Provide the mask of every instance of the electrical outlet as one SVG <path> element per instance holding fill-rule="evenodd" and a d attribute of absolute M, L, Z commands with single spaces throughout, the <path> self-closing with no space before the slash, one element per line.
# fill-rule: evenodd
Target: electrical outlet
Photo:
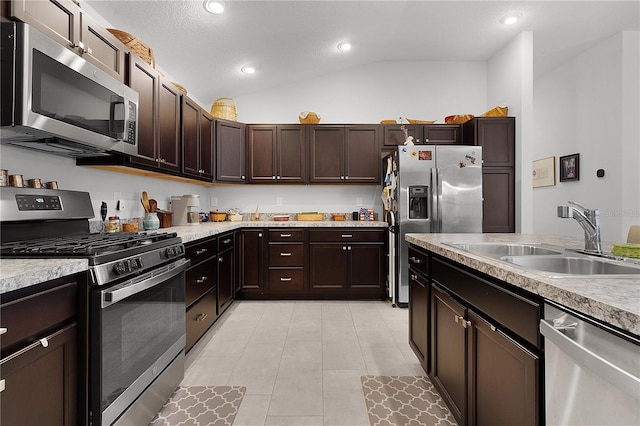
<path fill-rule="evenodd" d="M 363 204 L 363 198 L 361 197 L 357 197 L 356 200 L 356 206 L 362 206 Z"/>
<path fill-rule="evenodd" d="M 210 204 L 211 207 L 217 207 L 218 205 L 218 198 L 216 197 L 211 197 Z"/>
<path fill-rule="evenodd" d="M 276 197 L 276 206 L 283 206 L 283 197 Z"/>

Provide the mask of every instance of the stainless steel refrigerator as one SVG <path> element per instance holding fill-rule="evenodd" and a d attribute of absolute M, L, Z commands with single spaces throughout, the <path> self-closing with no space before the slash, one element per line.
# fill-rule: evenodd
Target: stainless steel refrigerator
<path fill-rule="evenodd" d="M 407 306 L 409 297 L 408 266 L 408 244 L 405 240 L 406 233 L 482 233 L 482 148 L 478 146 L 402 145 L 394 152 L 383 158 L 383 171 L 384 175 L 382 197 L 386 220 L 389 222 L 389 274 L 388 278 L 389 296 L 394 304 L 403 307 Z"/>

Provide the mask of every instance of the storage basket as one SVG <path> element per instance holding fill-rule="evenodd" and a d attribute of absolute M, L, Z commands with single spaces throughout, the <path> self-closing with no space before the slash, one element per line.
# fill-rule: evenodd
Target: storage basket
<path fill-rule="evenodd" d="M 107 28 L 107 30 L 126 46 L 134 53 L 155 68 L 156 64 L 155 59 L 152 48 L 140 40 L 136 37 L 124 31 L 112 28 Z"/>
<path fill-rule="evenodd" d="M 448 124 L 462 124 L 474 118 L 474 114 L 468 114 L 464 115 L 452 115 L 445 117 L 445 123 Z"/>
<path fill-rule="evenodd" d="M 299 114 L 299 119 L 300 123 L 305 124 L 317 124 L 319 123 L 321 118 L 315 113 L 313 112 L 306 112 L 306 111 Z"/>
<path fill-rule="evenodd" d="M 237 107 L 234 100 L 232 98 L 222 97 L 216 99 L 213 103 L 211 109 L 210 114 L 215 117 L 233 121 L 237 121 Z"/>
<path fill-rule="evenodd" d="M 421 120 L 408 119 L 406 120 L 410 123 L 408 124 L 433 124 L 438 120 L 431 120 L 427 121 Z"/>
<path fill-rule="evenodd" d="M 172 83 L 183 95 L 187 95 L 187 93 L 188 93 L 186 88 L 180 84 L 176 82 L 172 82 Z"/>
<path fill-rule="evenodd" d="M 508 108 L 507 106 L 501 107 L 503 106 L 497 106 L 479 116 L 484 117 L 506 117 L 508 113 Z"/>

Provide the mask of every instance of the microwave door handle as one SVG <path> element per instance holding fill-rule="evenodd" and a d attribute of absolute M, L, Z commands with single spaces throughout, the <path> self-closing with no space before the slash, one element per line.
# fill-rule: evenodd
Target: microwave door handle
<path fill-rule="evenodd" d="M 111 100 L 110 106 L 109 123 L 109 133 L 114 139 L 121 140 L 124 138 L 124 121 L 119 120 L 121 124 L 118 127 L 115 116 L 116 107 L 121 104 L 125 107 L 125 99 L 121 96 L 116 95 L 112 95 Z"/>
<path fill-rule="evenodd" d="M 185 271 L 190 264 L 190 261 L 186 259 L 181 259 L 171 265 L 165 266 L 162 272 L 158 275 L 151 273 L 143 275 L 143 278 L 138 278 L 130 281 L 114 289 L 108 290 L 101 291 L 101 308 L 105 308 L 126 298 L 153 287 L 164 282 L 169 279 Z"/>

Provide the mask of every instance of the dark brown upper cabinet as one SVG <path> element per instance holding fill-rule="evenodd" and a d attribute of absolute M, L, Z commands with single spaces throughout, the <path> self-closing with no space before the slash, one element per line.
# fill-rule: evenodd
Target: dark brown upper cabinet
<path fill-rule="evenodd" d="M 301 125 L 248 125 L 247 130 L 248 139 L 247 178 L 248 183 L 306 183 L 308 179 L 306 167 L 307 160 L 306 151 L 306 137 L 305 126 Z"/>
<path fill-rule="evenodd" d="M 101 27 L 72 0 L 12 0 L 10 6 L 10 15 L 32 26 L 118 80 L 124 82 L 126 73 L 125 58 L 128 48 L 110 33 Z"/>
<path fill-rule="evenodd" d="M 187 96 L 182 96 L 182 174 L 186 176 L 193 177 L 209 181 L 213 181 L 213 150 L 215 126 L 213 117 Z"/>
<path fill-rule="evenodd" d="M 310 168 L 310 183 L 349 183 L 356 184 L 361 183 L 378 184 L 380 180 L 380 133 L 378 125 L 311 125 L 307 127 L 309 132 Z"/>
<path fill-rule="evenodd" d="M 216 119 L 216 129 L 215 133 L 216 137 L 216 181 L 241 183 L 245 183 L 245 165 L 246 161 L 245 154 L 245 137 L 246 125 L 242 123 Z"/>
<path fill-rule="evenodd" d="M 463 135 L 464 143 L 468 145 L 473 145 L 482 146 L 483 150 L 483 167 L 515 167 L 515 117 L 477 117 L 463 124 Z"/>
<path fill-rule="evenodd" d="M 439 124 L 419 125 L 415 124 L 413 125 L 404 125 L 408 135 L 414 137 L 414 144 L 460 144 L 462 140 L 460 125 L 454 124 Z M 405 140 L 405 135 L 399 124 L 397 125 L 383 125 L 383 143 L 384 147 L 393 147 L 404 144 Z"/>
<path fill-rule="evenodd" d="M 176 172 L 181 171 L 180 154 L 181 121 L 180 117 L 181 95 L 180 91 L 157 71 L 143 60 L 131 54 L 130 63 L 129 86 L 138 92 L 139 96 L 138 115 L 138 156 L 131 156 L 130 163 Z"/>

